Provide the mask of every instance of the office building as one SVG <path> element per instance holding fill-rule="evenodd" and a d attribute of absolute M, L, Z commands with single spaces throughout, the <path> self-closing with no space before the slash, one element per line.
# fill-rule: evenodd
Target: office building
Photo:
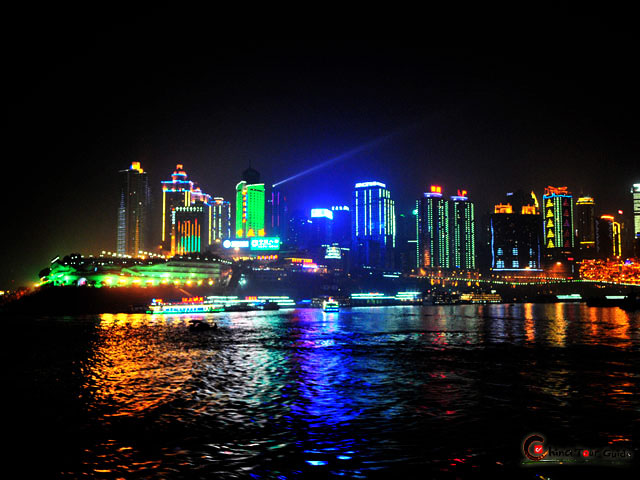
<path fill-rule="evenodd" d="M 584 259 L 595 258 L 596 252 L 596 229 L 595 206 L 595 200 L 591 197 L 579 197 L 576 202 L 576 219 L 577 245 L 580 257 Z"/>
<path fill-rule="evenodd" d="M 620 258 L 622 254 L 622 237 L 621 224 L 617 221 L 613 215 L 603 215 L 596 221 L 596 234 L 597 252 L 599 258 L 608 259 Z"/>
<path fill-rule="evenodd" d="M 265 185 L 260 182 L 260 173 L 251 167 L 243 172 L 242 180 L 236 186 L 236 206 L 235 233 L 237 238 L 245 238 L 257 236 L 261 237 L 265 236 Z"/>
<path fill-rule="evenodd" d="M 424 193 L 416 204 L 417 213 L 416 222 L 417 247 L 416 252 L 416 264 L 419 268 L 430 269 L 449 269 L 451 265 L 450 260 L 450 248 L 451 244 L 449 210 L 449 203 L 442 193 L 441 186 L 432 185 L 429 192 Z"/>
<path fill-rule="evenodd" d="M 206 252 L 210 244 L 209 240 L 211 229 L 209 221 L 211 210 L 211 206 L 202 201 L 198 201 L 189 206 L 178 206 L 172 209 L 172 216 L 171 255 L 183 255 L 191 253 L 202 253 Z"/>
<path fill-rule="evenodd" d="M 633 232 L 634 252 L 635 256 L 640 258 L 640 183 L 635 183 L 637 184 L 633 184 L 631 192 L 632 193 L 633 207 Z"/>
<path fill-rule="evenodd" d="M 352 226 L 352 243 L 353 265 L 360 267 L 364 267 L 376 269 L 394 269 L 394 253 L 396 232 L 395 217 L 395 204 L 385 184 L 375 181 L 356 183 L 354 190 L 354 196 Z"/>
<path fill-rule="evenodd" d="M 573 222 L 573 197 L 566 187 L 557 187 L 547 186 L 543 196 L 543 224 L 544 244 L 548 254 L 553 255 L 570 252 L 574 249 L 575 236 Z"/>
<path fill-rule="evenodd" d="M 147 173 L 143 171 L 139 162 L 132 162 L 130 168 L 119 172 L 121 178 L 120 199 L 118 211 L 117 240 L 117 254 L 137 256 L 139 252 L 147 249 L 148 237 L 148 218 L 150 202 L 150 197 Z"/>
<path fill-rule="evenodd" d="M 450 197 L 451 209 L 450 207 L 452 225 L 450 230 L 452 243 L 450 251 L 451 255 L 450 268 L 469 270 L 476 270 L 475 219 L 474 204 L 469 200 L 466 190 L 458 190 L 457 195 Z"/>
<path fill-rule="evenodd" d="M 533 193 L 529 195 L 519 192 L 507 194 L 504 203 L 495 205 L 494 212 L 490 217 L 491 269 L 495 271 L 540 271 L 542 267 L 542 225 L 536 198 Z"/>
<path fill-rule="evenodd" d="M 161 239 L 162 245 L 165 250 L 171 249 L 172 242 L 171 238 L 172 226 L 172 212 L 175 207 L 182 206 L 190 206 L 192 202 L 192 195 L 194 191 L 194 186 L 193 182 L 187 179 L 187 173 L 185 172 L 182 164 L 177 164 L 175 169 L 171 176 L 171 180 L 161 181 L 162 191 L 162 226 Z"/>
<path fill-rule="evenodd" d="M 288 221 L 288 208 L 286 196 L 284 194 L 277 186 L 272 186 L 270 197 L 268 203 L 268 232 L 270 236 L 279 237 L 283 243 L 287 243 Z"/>
<path fill-rule="evenodd" d="M 211 238 L 210 243 L 218 242 L 231 238 L 231 211 L 230 202 L 226 201 L 221 197 L 214 197 L 211 202 Z"/>

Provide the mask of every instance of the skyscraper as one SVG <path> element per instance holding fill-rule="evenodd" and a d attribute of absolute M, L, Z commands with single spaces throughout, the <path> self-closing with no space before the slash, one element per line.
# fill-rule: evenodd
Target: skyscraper
<path fill-rule="evenodd" d="M 611 258 L 620 258 L 622 253 L 622 245 L 621 224 L 617 221 L 613 215 L 603 215 L 596 221 L 596 232 L 597 252 L 599 257 L 604 259 Z"/>
<path fill-rule="evenodd" d="M 259 183 L 260 179 L 260 173 L 251 167 L 243 172 L 242 180 L 236 185 L 236 207 L 235 232 L 237 238 L 243 238 L 257 236 L 265 236 L 265 184 Z"/>
<path fill-rule="evenodd" d="M 567 187 L 557 187 L 547 186 L 543 198 L 543 207 L 544 215 L 543 222 L 545 247 L 550 254 L 571 251 L 574 246 L 573 205 L 573 197 L 568 191 Z"/>
<path fill-rule="evenodd" d="M 582 259 L 594 258 L 596 251 L 596 235 L 595 231 L 596 227 L 595 214 L 595 200 L 591 197 L 579 197 L 576 202 L 577 245 Z"/>
<path fill-rule="evenodd" d="M 230 202 L 226 201 L 221 197 L 214 197 L 212 201 L 211 237 L 210 243 L 219 242 L 231 237 L 231 219 Z"/>
<path fill-rule="evenodd" d="M 129 169 L 120 171 L 121 180 L 120 199 L 118 213 L 117 244 L 117 254 L 137 256 L 140 251 L 146 249 L 148 230 L 147 219 L 150 199 L 147 173 L 143 171 L 139 162 L 133 162 Z"/>
<path fill-rule="evenodd" d="M 522 192 L 508 193 L 505 202 L 495 205 L 494 212 L 490 218 L 491 269 L 496 271 L 541 270 L 542 264 L 541 254 L 542 248 L 542 240 L 541 236 L 542 228 L 537 202 L 533 194 L 526 195 Z"/>
<path fill-rule="evenodd" d="M 359 267 L 367 267 L 379 269 L 390 269 L 394 267 L 394 254 L 396 230 L 395 219 L 395 204 L 385 184 L 375 181 L 355 183 L 354 192 L 354 204 L 352 222 L 352 244 L 354 264 Z"/>
<path fill-rule="evenodd" d="M 162 204 L 162 232 L 161 239 L 164 250 L 170 250 L 172 242 L 171 238 L 172 226 L 172 211 L 175 207 L 182 206 L 190 206 L 192 202 L 192 195 L 194 192 L 194 185 L 192 181 L 187 180 L 187 174 L 184 170 L 182 164 L 177 164 L 175 169 L 171 176 L 171 180 L 161 182 L 163 195 Z"/>
<path fill-rule="evenodd" d="M 343 248 L 349 248 L 352 240 L 351 229 L 351 213 L 349 206 L 343 205 L 338 206 L 332 206 L 331 210 L 333 214 L 332 243 L 336 243 Z"/>
<path fill-rule="evenodd" d="M 438 268 L 449 269 L 451 265 L 450 260 L 450 249 L 451 243 L 450 234 L 449 203 L 443 196 L 441 186 L 432 185 L 429 192 L 424 193 L 422 197 L 417 202 L 417 217 L 416 221 L 417 239 L 417 256 L 416 263 L 419 268 Z"/>
<path fill-rule="evenodd" d="M 640 183 L 635 183 L 637 184 L 633 184 L 631 192 L 633 200 L 633 235 L 635 254 L 638 257 L 640 257 Z"/>
<path fill-rule="evenodd" d="M 288 209 L 286 197 L 277 186 L 272 186 L 269 204 L 269 235 L 280 238 L 282 242 L 286 243 L 287 239 L 288 221 Z"/>
<path fill-rule="evenodd" d="M 451 203 L 451 219 L 452 223 L 451 230 L 452 237 L 451 256 L 450 264 L 452 268 L 471 270 L 476 269 L 475 232 L 475 221 L 474 204 L 469 201 L 466 190 L 458 190 L 458 195 L 450 197 Z"/>

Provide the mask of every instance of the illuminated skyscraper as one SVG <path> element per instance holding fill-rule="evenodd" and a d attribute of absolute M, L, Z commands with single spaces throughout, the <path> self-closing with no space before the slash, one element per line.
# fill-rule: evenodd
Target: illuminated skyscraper
<path fill-rule="evenodd" d="M 576 203 L 577 245 L 582 258 L 593 258 L 596 253 L 596 238 L 595 203 L 593 197 L 579 197 Z"/>
<path fill-rule="evenodd" d="M 171 180 L 161 182 L 163 195 L 162 204 L 162 232 L 161 239 L 164 250 L 170 249 L 172 242 L 171 238 L 172 226 L 172 211 L 175 207 L 182 206 L 190 206 L 193 200 L 192 195 L 194 192 L 194 186 L 193 182 L 187 180 L 187 175 L 183 168 L 183 164 L 178 164 L 171 176 Z"/>
<path fill-rule="evenodd" d="M 620 258 L 622 246 L 621 224 L 615 220 L 614 215 L 602 215 L 596 223 L 596 228 L 597 250 L 598 256 L 604 259 L 609 258 Z"/>
<path fill-rule="evenodd" d="M 475 221 L 474 204 L 468 199 L 466 190 L 458 190 L 458 196 L 451 196 L 451 238 L 452 242 L 451 249 L 451 268 L 474 270 L 476 266 L 475 235 Z"/>
<path fill-rule="evenodd" d="M 178 206 L 172 209 L 172 216 L 171 255 L 184 255 L 190 253 L 203 253 L 209 248 L 209 237 L 211 230 L 209 222 L 210 206 L 200 200 L 189 206 Z"/>
<path fill-rule="evenodd" d="M 356 183 L 354 193 L 354 204 L 352 222 L 352 244 L 354 264 L 359 267 L 367 267 L 381 269 L 392 269 L 394 265 L 394 254 L 396 230 L 395 219 L 395 205 L 385 184 L 375 181 Z"/>
<path fill-rule="evenodd" d="M 574 246 L 573 205 L 573 196 L 568 192 L 567 187 L 557 187 L 547 186 L 543 198 L 543 213 L 544 243 L 545 247 L 549 253 L 571 251 Z"/>
<path fill-rule="evenodd" d="M 288 219 L 288 209 L 286 197 L 277 186 L 272 186 L 270 198 L 268 203 L 269 207 L 269 235 L 280 238 L 282 242 L 287 243 Z"/>
<path fill-rule="evenodd" d="M 450 268 L 450 249 L 451 243 L 450 232 L 449 203 L 443 196 L 441 187 L 432 185 L 429 192 L 424 193 L 422 198 L 417 201 L 417 217 L 416 221 L 417 239 L 417 256 L 416 263 L 419 268 L 441 268 L 446 269 Z"/>
<path fill-rule="evenodd" d="M 226 201 L 221 197 L 214 197 L 212 201 L 211 235 L 210 243 L 219 242 L 231 237 L 231 219 L 230 202 Z"/>
<path fill-rule="evenodd" d="M 332 243 L 336 243 L 343 248 L 349 248 L 352 240 L 351 229 L 351 212 L 349 206 L 342 205 L 340 206 L 332 206 L 331 210 L 333 214 Z"/>
<path fill-rule="evenodd" d="M 147 173 L 143 171 L 139 162 L 133 162 L 129 169 L 120 171 L 121 179 L 120 200 L 118 212 L 117 245 L 117 253 L 121 255 L 125 254 L 137 257 L 139 251 L 146 249 L 148 230 L 147 219 L 150 199 Z"/>
<path fill-rule="evenodd" d="M 638 257 L 640 257 L 640 183 L 635 183 L 637 184 L 633 184 L 631 192 L 633 199 L 633 235 L 635 254 Z"/>
<path fill-rule="evenodd" d="M 504 203 L 495 205 L 494 212 L 490 217 L 491 270 L 500 271 L 539 271 L 542 267 L 541 257 L 542 241 L 541 234 L 542 228 L 537 201 L 532 193 L 528 196 L 522 192 L 508 193 Z"/>
<path fill-rule="evenodd" d="M 243 238 L 257 236 L 265 236 L 265 184 L 259 183 L 260 179 L 259 171 L 249 168 L 243 172 L 243 180 L 236 185 L 236 209 L 235 232 L 237 238 Z"/>

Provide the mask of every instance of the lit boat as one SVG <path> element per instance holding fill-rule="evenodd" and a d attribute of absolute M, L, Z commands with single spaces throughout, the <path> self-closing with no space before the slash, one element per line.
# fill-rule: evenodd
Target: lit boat
<path fill-rule="evenodd" d="M 339 310 L 339 303 L 331 299 L 330 299 L 323 302 L 323 307 L 322 307 L 324 312 L 338 312 Z"/>
<path fill-rule="evenodd" d="M 224 311 L 224 306 L 213 302 L 207 301 L 202 297 L 192 297 L 188 298 L 184 298 L 179 302 L 165 302 L 161 299 L 153 299 L 148 308 L 148 313 L 155 314 L 202 314 L 220 312 Z"/>

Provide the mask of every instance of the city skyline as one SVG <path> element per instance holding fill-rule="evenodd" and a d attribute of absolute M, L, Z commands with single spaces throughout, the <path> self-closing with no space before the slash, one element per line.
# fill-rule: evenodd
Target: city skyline
<path fill-rule="evenodd" d="M 29 144 L 28 158 L 52 159 L 29 173 L 28 186 L 37 194 L 24 196 L 20 182 L 8 185 L 8 198 L 23 198 L 13 235 L 4 239 L 0 283 L 7 289 L 33 280 L 34 273 L 58 253 L 112 251 L 117 202 L 112 194 L 118 187 L 117 171 L 139 161 L 148 173 L 152 196 L 151 215 L 157 220 L 162 198 L 157 185 L 180 163 L 205 191 L 228 200 L 236 198 L 234 188 L 241 172 L 251 163 L 268 186 L 296 176 L 279 186 L 286 194 L 288 204 L 304 208 L 345 204 L 354 183 L 374 178 L 390 187 L 398 213 L 410 211 L 418 194 L 431 184 L 441 185 L 447 193 L 465 188 L 475 200 L 476 218 L 491 211 L 507 191 L 534 189 L 539 196 L 546 185 L 566 185 L 576 197 L 593 196 L 600 213 L 631 212 L 630 185 L 640 182 L 637 161 L 640 151 L 634 112 L 640 105 L 627 50 L 612 50 L 610 42 L 586 44 L 577 49 L 566 42 L 522 45 L 517 58 L 505 50 L 405 49 L 316 48 L 212 50 L 209 59 L 171 47 L 180 57 L 148 55 L 141 57 L 127 50 L 141 40 L 142 32 L 115 24 L 98 31 L 118 32 L 116 44 L 106 45 L 101 37 L 89 37 L 86 47 L 92 55 L 70 52 L 46 59 L 47 68 L 16 63 L 16 97 L 9 107 L 14 120 L 9 133 L 16 150 Z M 152 238 L 159 236 L 159 221 L 152 221 Z"/>

